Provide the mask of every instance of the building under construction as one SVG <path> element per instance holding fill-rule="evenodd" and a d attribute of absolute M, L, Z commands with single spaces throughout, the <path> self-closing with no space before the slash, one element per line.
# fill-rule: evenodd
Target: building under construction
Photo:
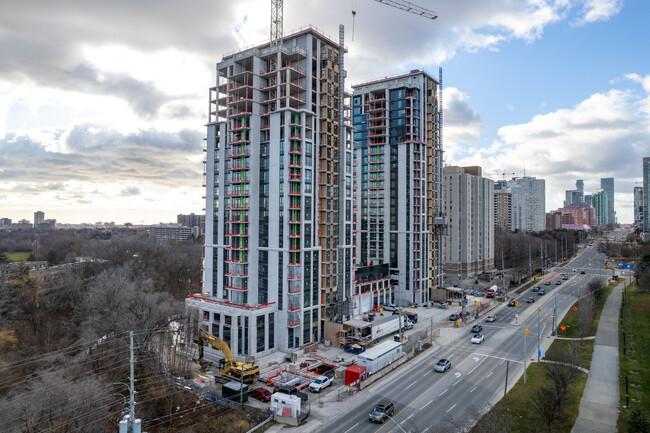
<path fill-rule="evenodd" d="M 343 29 L 337 42 L 311 27 L 269 43 L 227 55 L 217 65 L 217 83 L 210 90 L 206 148 L 206 206 L 203 293 L 188 297 L 187 304 L 199 308 L 201 328 L 226 342 L 235 355 L 258 355 L 277 349 L 292 349 L 321 339 L 324 321 L 341 321 L 349 317 L 354 262 L 353 233 L 353 149 L 348 107 L 344 104 Z"/>

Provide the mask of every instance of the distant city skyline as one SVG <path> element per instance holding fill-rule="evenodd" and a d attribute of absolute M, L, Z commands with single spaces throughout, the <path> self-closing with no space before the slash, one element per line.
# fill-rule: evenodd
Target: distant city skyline
<path fill-rule="evenodd" d="M 12 2 L 10 14 L 1 15 L 3 66 L 0 76 L 0 217 L 31 220 L 37 207 L 58 221 L 71 223 L 105 221 L 144 223 L 173 222 L 177 213 L 201 212 L 206 87 L 212 84 L 215 65 L 222 54 L 265 41 L 269 34 L 270 6 L 268 0 L 240 2 L 196 0 L 190 9 L 174 2 L 158 6 L 154 15 L 144 2 L 113 2 L 110 8 L 98 0 L 79 2 L 41 2 L 37 15 L 31 2 Z M 439 18 L 432 22 L 372 1 L 331 0 L 324 9 L 321 2 L 307 2 L 299 8 L 284 8 L 284 34 L 311 23 L 328 35 L 337 33 L 339 23 L 345 24 L 347 86 L 420 68 L 436 75 L 439 65 L 444 69 L 444 147 L 447 166 L 483 166 L 484 176 L 495 181 L 523 174 L 546 180 L 546 212 L 560 207 L 576 179 L 583 179 L 586 193 L 599 188 L 598 179 L 612 177 L 616 183 L 615 207 L 619 222 L 633 222 L 633 187 L 643 179 L 640 164 L 650 138 L 650 122 L 645 110 L 650 100 L 650 56 L 639 55 L 638 41 L 650 40 L 650 30 L 645 21 L 650 14 L 650 2 L 616 0 L 536 2 L 517 0 L 442 2 L 434 7 Z M 352 30 L 352 7 L 356 12 L 354 36 Z"/>

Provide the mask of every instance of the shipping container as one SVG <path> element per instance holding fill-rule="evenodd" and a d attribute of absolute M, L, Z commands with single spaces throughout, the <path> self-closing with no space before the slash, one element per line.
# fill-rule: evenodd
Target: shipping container
<path fill-rule="evenodd" d="M 357 381 L 361 381 L 365 379 L 367 375 L 366 368 L 358 365 L 352 365 L 346 369 L 345 374 L 345 384 L 348 385 L 352 384 L 357 385 Z"/>
<path fill-rule="evenodd" d="M 365 367 L 368 374 L 373 374 L 401 358 L 403 355 L 401 343 L 392 341 L 386 341 L 368 350 L 362 354 L 358 355 L 357 360 L 357 364 L 360 366 Z"/>

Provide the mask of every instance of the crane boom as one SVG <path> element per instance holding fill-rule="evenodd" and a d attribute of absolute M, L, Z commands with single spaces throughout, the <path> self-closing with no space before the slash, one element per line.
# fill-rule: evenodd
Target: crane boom
<path fill-rule="evenodd" d="M 376 1 L 402 10 L 417 15 L 421 16 L 425 18 L 433 20 L 438 17 L 437 13 L 430 10 L 414 4 L 408 1 L 404 0 L 374 0 Z"/>

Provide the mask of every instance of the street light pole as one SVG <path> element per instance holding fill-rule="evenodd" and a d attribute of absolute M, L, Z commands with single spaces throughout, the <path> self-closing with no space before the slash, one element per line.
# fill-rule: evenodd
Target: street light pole
<path fill-rule="evenodd" d="M 538 317 L 538 321 L 537 325 L 538 331 L 537 336 L 538 334 L 537 351 L 537 360 L 539 363 L 540 359 L 540 335 L 541 337 L 540 330 L 540 320 L 541 312 L 541 308 L 540 306 Z"/>
<path fill-rule="evenodd" d="M 526 340 L 527 328 L 525 328 L 524 331 L 524 340 L 523 338 L 524 344 L 523 360 L 524 364 L 524 384 L 526 384 L 526 360 L 527 356 L 526 347 Z"/>
<path fill-rule="evenodd" d="M 384 413 L 384 415 L 397 425 L 397 426 L 403 433 L 407 433 L 400 425 L 400 424 L 395 421 L 392 417 Z"/>

